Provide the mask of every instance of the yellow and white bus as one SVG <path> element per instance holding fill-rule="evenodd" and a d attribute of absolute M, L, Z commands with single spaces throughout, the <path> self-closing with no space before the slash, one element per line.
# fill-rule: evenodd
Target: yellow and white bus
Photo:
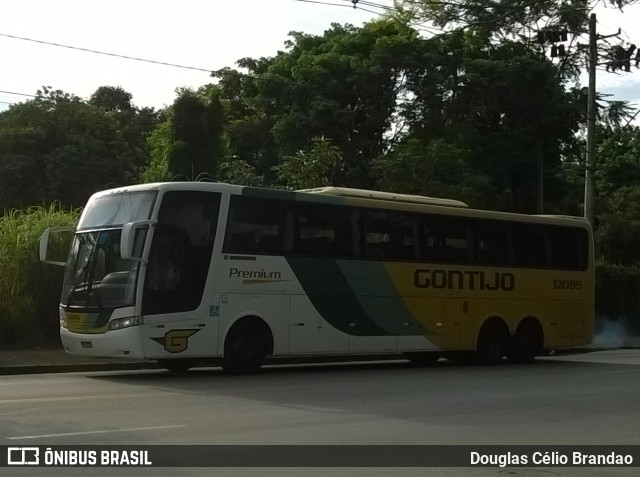
<path fill-rule="evenodd" d="M 168 369 L 179 370 L 210 361 L 220 362 L 225 370 L 236 373 L 256 372 L 268 357 L 318 358 L 334 356 L 403 355 L 416 362 L 430 362 L 440 357 L 466 355 L 488 364 L 502 361 L 529 362 L 550 349 L 587 345 L 592 339 L 594 324 L 594 265 L 592 232 L 586 220 L 577 217 L 533 216 L 470 209 L 460 201 L 332 187 L 296 192 L 221 184 L 188 182 L 138 185 L 100 192 L 90 198 L 79 221 L 69 255 L 60 306 L 61 338 L 67 353 L 100 357 L 142 358 L 157 361 Z M 46 253 L 47 233 L 41 241 L 41 256 Z"/>

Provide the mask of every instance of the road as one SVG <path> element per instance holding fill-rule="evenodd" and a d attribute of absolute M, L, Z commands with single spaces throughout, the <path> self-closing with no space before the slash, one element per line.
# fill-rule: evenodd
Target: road
<path fill-rule="evenodd" d="M 640 350 L 614 350 L 580 355 L 545 358 L 530 366 L 504 365 L 492 367 L 464 366 L 441 362 L 432 367 L 417 368 L 401 362 L 271 367 L 254 376 L 226 376 L 215 368 L 197 369 L 183 375 L 159 371 L 102 372 L 43 375 L 4 376 L 0 382 L 0 440 L 3 445 L 41 445 L 264 444 L 528 444 L 563 445 L 640 444 Z M 429 475 L 429 469 L 351 469 L 349 475 Z M 346 475 L 335 469 L 306 469 L 304 474 L 288 469 L 265 469 L 260 475 Z M 441 469 L 440 475 L 504 475 L 505 469 Z M 179 475 L 247 475 L 235 469 L 187 469 Z M 88 475 L 86 469 L 32 469 L 29 475 Z M 122 475 L 177 475 L 169 469 L 121 469 Z M 545 475 L 591 475 L 589 469 L 557 468 L 545 470 Z M 509 474 L 519 476 L 537 475 L 536 469 L 511 468 Z M 627 469 L 602 469 L 592 475 L 622 475 Z"/>

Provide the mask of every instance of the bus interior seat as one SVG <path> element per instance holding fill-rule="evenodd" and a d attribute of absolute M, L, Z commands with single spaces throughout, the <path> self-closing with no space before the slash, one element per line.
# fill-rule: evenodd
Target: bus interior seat
<path fill-rule="evenodd" d="M 329 237 L 314 237 L 312 238 L 300 239 L 297 244 L 297 251 L 304 253 L 326 255 L 330 253 L 331 247 L 331 243 Z"/>
<path fill-rule="evenodd" d="M 259 244 L 258 249 L 263 252 L 279 252 L 283 251 L 283 238 L 280 236 L 264 236 L 259 239 Z"/>
<path fill-rule="evenodd" d="M 249 232 L 244 232 L 240 233 L 236 233 L 232 234 L 231 239 L 231 248 L 236 250 L 247 251 L 253 251 L 257 249 L 258 244 L 253 233 Z"/>

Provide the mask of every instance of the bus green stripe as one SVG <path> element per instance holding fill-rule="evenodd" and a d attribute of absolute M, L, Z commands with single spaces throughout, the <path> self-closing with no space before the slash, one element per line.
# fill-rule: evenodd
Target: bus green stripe
<path fill-rule="evenodd" d="M 370 307 L 363 307 L 353 288 L 353 284 L 344 273 L 336 260 L 328 259 L 314 259 L 294 257 L 288 257 L 287 261 L 312 304 L 324 319 L 335 328 L 347 334 L 358 336 L 382 336 L 395 334 L 395 330 L 388 330 L 378 324 L 372 317 Z"/>
<path fill-rule="evenodd" d="M 320 315 L 335 328 L 347 334 L 359 336 L 382 336 L 406 334 L 408 329 L 423 330 L 423 326 L 416 321 L 400 296 L 383 262 L 302 258 L 290 256 L 287 260 L 309 299 Z M 409 327 L 401 327 L 400 322 L 412 321 L 415 326 Z"/>

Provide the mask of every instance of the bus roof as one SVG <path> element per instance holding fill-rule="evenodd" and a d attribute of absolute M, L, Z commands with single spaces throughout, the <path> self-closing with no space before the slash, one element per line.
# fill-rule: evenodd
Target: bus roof
<path fill-rule="evenodd" d="M 341 197 L 358 198 L 418 204 L 423 204 L 443 206 L 468 208 L 467 204 L 458 200 L 437 198 L 415 195 L 393 193 L 351 188 L 335 187 L 324 187 L 322 188 L 304 189 L 296 191 L 307 193 Z"/>
<path fill-rule="evenodd" d="M 225 192 L 233 194 L 250 195 L 265 198 L 289 200 L 297 200 L 330 203 L 352 202 L 351 205 L 360 206 L 370 206 L 377 202 L 375 206 L 400 210 L 422 211 L 422 205 L 429 209 L 430 213 L 448 214 L 459 216 L 499 220 L 507 220 L 579 226 L 590 228 L 585 218 L 576 216 L 540 214 L 526 214 L 478 209 L 471 209 L 462 201 L 415 195 L 393 193 L 333 186 L 293 191 L 219 183 L 203 182 L 166 182 L 133 185 L 107 190 L 95 193 L 92 197 L 97 198 L 108 194 L 134 192 L 149 190 L 193 190 Z"/>

